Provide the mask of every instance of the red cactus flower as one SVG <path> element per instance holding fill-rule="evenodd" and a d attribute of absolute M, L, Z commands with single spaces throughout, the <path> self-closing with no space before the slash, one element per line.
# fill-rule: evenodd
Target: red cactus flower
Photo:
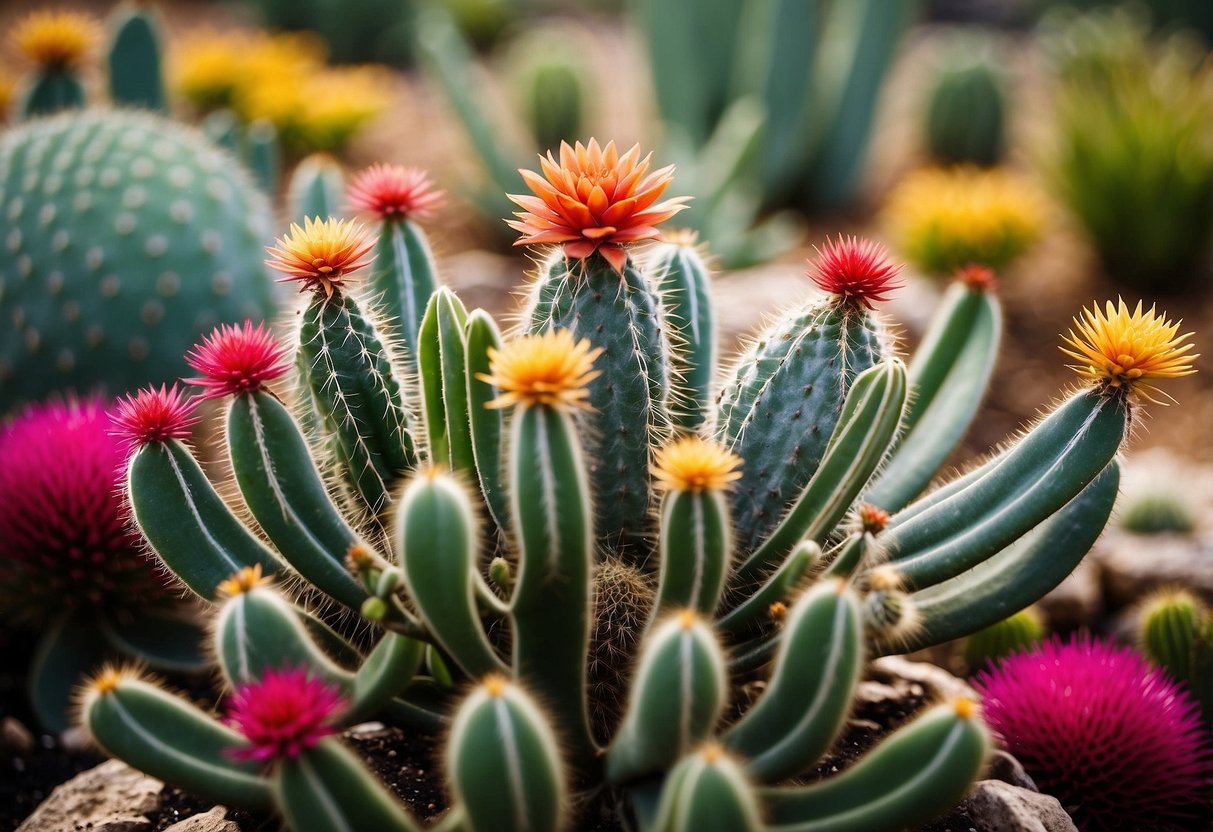
<path fill-rule="evenodd" d="M 998 290 L 998 282 L 996 274 L 993 269 L 987 266 L 978 264 L 970 264 L 957 271 L 955 278 L 973 291 L 992 294 Z"/>
<path fill-rule="evenodd" d="M 287 350 L 261 322 L 255 328 L 249 319 L 242 325 L 222 325 L 214 330 L 187 354 L 186 361 L 191 368 L 202 373 L 201 377 L 187 379 L 189 383 L 203 388 L 202 398 L 207 399 L 255 391 L 265 383 L 284 375 L 289 367 Z"/>
<path fill-rule="evenodd" d="M 822 249 L 816 249 L 818 255 L 815 261 L 811 261 L 808 275 L 822 290 L 873 310 L 873 302 L 888 301 L 888 293 L 904 286 L 897 278 L 902 266 L 893 263 L 882 246 L 870 240 L 839 236 L 836 241 L 827 240 Z"/>
<path fill-rule="evenodd" d="M 427 172 L 421 168 L 396 165 L 376 164 L 361 172 L 350 185 L 347 195 L 347 201 L 354 210 L 373 214 L 382 220 L 422 218 L 429 216 L 442 201 L 445 193 L 435 187 Z"/>
<path fill-rule="evenodd" d="M 1189 829 L 1204 810 L 1213 781 L 1213 750 L 1193 699 L 1159 670 L 1150 667 L 1135 651 L 1083 636 L 1065 644 L 1056 639 L 1003 660 L 997 667 L 976 676 L 976 687 L 984 694 L 984 717 L 1006 748 L 1017 757 L 1042 790 L 1058 798 L 1081 830 Z"/>
<path fill-rule="evenodd" d="M 118 401 L 116 410 L 112 416 L 114 432 L 132 447 L 139 447 L 151 443 L 166 442 L 172 439 L 185 439 L 189 437 L 191 428 L 198 421 L 192 400 L 185 397 L 181 389 L 175 383 L 171 388 L 163 385 L 157 390 L 154 386 L 147 387 Z"/>
<path fill-rule="evenodd" d="M 561 143 L 559 162 L 550 154 L 539 157 L 543 175 L 520 169 L 524 181 L 535 195 L 508 195 L 522 210 L 506 223 L 523 235 L 514 245 L 560 243 L 567 258 L 585 259 L 597 251 L 618 271 L 622 271 L 627 258 L 622 244 L 660 237 L 660 232 L 654 227 L 683 209 L 686 196 L 656 203 L 672 180 L 673 165 L 649 173 L 651 154 L 641 159 L 639 144 L 620 156 L 613 141 L 602 148 L 594 138 L 586 145 Z"/>
<path fill-rule="evenodd" d="M 250 747 L 233 750 L 232 756 L 238 759 L 269 761 L 294 758 L 336 730 L 330 723 L 344 709 L 346 702 L 337 688 L 322 679 L 310 675 L 306 668 L 284 668 L 266 671 L 261 680 L 241 685 L 229 699 L 229 723 L 249 741 Z"/>
<path fill-rule="evenodd" d="M 0 427 L 0 616 L 43 624 L 72 610 L 87 609 L 113 612 L 165 601 L 164 582 L 154 561 L 144 554 L 141 537 L 128 526 L 126 506 L 120 488 L 126 456 L 123 441 L 110 433 L 110 416 L 101 400 L 72 400 L 33 406 Z"/>

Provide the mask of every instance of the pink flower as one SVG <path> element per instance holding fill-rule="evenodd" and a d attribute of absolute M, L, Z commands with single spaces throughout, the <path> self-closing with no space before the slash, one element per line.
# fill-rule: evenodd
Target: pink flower
<path fill-rule="evenodd" d="M 163 385 L 158 390 L 153 386 L 146 387 L 118 401 L 116 410 L 112 417 L 115 434 L 121 437 L 132 447 L 139 447 L 151 443 L 162 443 L 174 439 L 184 439 L 189 437 L 192 426 L 197 423 L 192 400 L 186 398 L 175 383 L 171 388 Z"/>
<path fill-rule="evenodd" d="M 897 280 L 901 267 L 891 261 L 883 247 L 873 241 L 839 236 L 836 241 L 827 240 L 823 248 L 819 250 L 816 260 L 810 262 L 808 276 L 826 292 L 873 309 L 873 301 L 883 302 L 888 300 L 888 293 L 905 285 Z"/>
<path fill-rule="evenodd" d="M 126 523 L 126 505 L 120 489 L 126 456 L 123 441 L 110 433 L 110 416 L 100 399 L 59 401 L 30 407 L 0 428 L 0 615 L 41 623 L 77 608 L 114 611 L 142 607 L 168 597 L 154 561 L 144 554 L 141 537 Z"/>
<path fill-rule="evenodd" d="M 283 376 L 289 368 L 287 351 L 263 324 L 254 325 L 247 319 L 242 327 L 237 325 L 221 325 L 188 353 L 185 359 L 190 367 L 201 373 L 201 377 L 187 379 L 189 383 L 203 388 L 202 399 L 216 398 L 257 390 L 266 382 Z"/>
<path fill-rule="evenodd" d="M 421 168 L 396 165 L 376 164 L 361 172 L 352 183 L 347 194 L 347 200 L 354 210 L 372 214 L 383 220 L 395 218 L 408 219 L 428 217 L 443 200 L 444 192 L 435 188 L 427 172 Z"/>
<path fill-rule="evenodd" d="M 975 682 L 984 699 L 984 717 L 1004 746 L 1019 759 L 1041 790 L 1058 798 L 1081 830 L 1187 829 L 1206 809 L 1213 780 L 1213 749 L 1193 698 L 1130 649 L 1082 636 L 1067 644 L 1055 639 L 1003 660 L 997 667 L 978 675 Z"/>
<path fill-rule="evenodd" d="M 238 759 L 270 761 L 297 757 L 302 752 L 337 731 L 330 722 L 345 708 L 346 703 L 339 689 L 320 678 L 310 675 L 305 668 L 284 667 L 276 670 L 267 670 L 261 680 L 240 685 L 229 700 L 229 724 L 245 736 L 251 746 L 233 750 L 232 756 Z"/>

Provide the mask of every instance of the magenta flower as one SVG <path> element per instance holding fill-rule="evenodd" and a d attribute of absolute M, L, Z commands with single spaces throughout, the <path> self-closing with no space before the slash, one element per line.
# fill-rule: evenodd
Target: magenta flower
<path fill-rule="evenodd" d="M 258 390 L 265 382 L 281 377 L 289 368 L 287 351 L 262 322 L 255 327 L 247 319 L 243 325 L 222 325 L 214 330 L 186 355 L 186 361 L 191 368 L 202 374 L 201 377 L 187 379 L 188 383 L 203 388 L 202 398 L 209 399 Z"/>
<path fill-rule="evenodd" d="M 114 433 L 125 441 L 133 449 L 151 443 L 162 443 L 174 439 L 185 439 L 189 437 L 193 426 L 199 419 L 194 413 L 194 402 L 185 396 L 175 383 L 171 388 L 164 385 L 157 389 L 151 385 L 118 401 L 116 409 L 112 417 Z"/>
<path fill-rule="evenodd" d="M 110 416 L 100 399 L 64 401 L 32 406 L 0 427 L 0 615 L 40 622 L 80 608 L 115 611 L 154 603 L 165 585 L 153 560 L 143 553 L 141 537 L 126 523 L 127 511 L 120 489 L 126 456 L 122 440 L 110 434 Z"/>
<path fill-rule="evenodd" d="M 249 741 L 250 747 L 233 750 L 232 756 L 238 759 L 269 761 L 293 758 L 335 732 L 332 721 L 347 705 L 339 689 L 320 678 L 310 675 L 306 668 L 284 668 L 266 671 L 261 680 L 240 685 L 230 699 L 228 722 Z"/>
<path fill-rule="evenodd" d="M 975 684 L 984 697 L 983 712 L 986 720 L 1006 749 L 1019 759 L 1041 790 L 1058 798 L 1081 830 L 1189 829 L 1207 808 L 1213 779 L 1213 760 L 1209 737 L 1193 699 L 1133 650 L 1083 636 L 1065 644 L 1056 639 L 1003 660 L 997 667 L 976 676 Z"/>

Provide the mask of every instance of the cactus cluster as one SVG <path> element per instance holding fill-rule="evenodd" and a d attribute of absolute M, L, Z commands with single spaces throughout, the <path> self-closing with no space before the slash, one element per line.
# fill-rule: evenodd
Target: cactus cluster
<path fill-rule="evenodd" d="M 1206 725 L 1213 725 L 1213 613 L 1203 601 L 1185 589 L 1172 588 L 1161 590 L 1142 602 L 1138 611 L 1138 635 L 1142 652 L 1176 681 L 1184 685 L 1198 701 Z"/>
<path fill-rule="evenodd" d="M 422 231 L 378 213 L 380 265 L 367 267 L 374 240 L 353 220 L 314 217 L 279 240 L 270 261 L 305 293 L 291 351 L 250 325 L 221 329 L 190 355 L 206 396 L 227 398 L 221 430 L 240 508 L 223 498 L 179 436 L 190 407 L 179 389 L 144 390 L 128 400 L 122 429 L 138 443 L 126 476 L 135 522 L 166 567 L 213 608 L 212 648 L 230 698 L 227 722 L 169 693 L 133 669 L 109 668 L 83 687 L 80 720 L 102 748 L 157 777 L 228 805 L 277 810 L 293 830 L 420 829 L 420 823 L 338 738 L 342 728 L 373 715 L 444 735 L 449 810 L 438 828 L 474 831 L 570 829 L 582 813 L 605 811 L 639 830 L 896 830 L 929 820 L 960 797 L 982 768 L 990 742 L 974 701 L 939 702 L 839 775 L 804 785 L 799 779 L 840 735 L 866 658 L 948 641 L 1004 619 L 1059 583 L 1107 523 L 1119 477 L 1115 458 L 1133 421 L 1139 384 L 1190 372 L 1184 340 L 1142 315 L 1079 330 L 1070 346 L 1098 376 L 984 464 L 920 497 L 963 433 L 990 377 L 1000 329 L 999 301 L 977 283 L 950 289 L 928 338 L 906 368 L 873 307 L 894 286 L 896 270 L 876 246 L 848 239 L 828 244 L 811 273 L 824 293 L 775 321 L 719 378 L 702 254 L 685 243 L 650 242 L 681 203 L 662 199 L 671 171 L 650 169 L 648 157 L 591 141 L 543 158 L 513 223 L 527 245 L 547 246 L 512 338 L 438 282 L 425 305 L 400 302 L 434 279 Z M 1133 375 L 1099 358 L 1124 340 L 1141 345 Z M 380 192 L 399 192 L 406 175 L 366 179 Z M 288 374 L 299 382 L 293 402 L 280 385 Z"/>

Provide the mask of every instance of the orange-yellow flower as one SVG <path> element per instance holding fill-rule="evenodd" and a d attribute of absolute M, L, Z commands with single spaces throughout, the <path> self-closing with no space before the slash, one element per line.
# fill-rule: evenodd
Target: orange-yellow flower
<path fill-rule="evenodd" d="M 679 439 L 656 451 L 652 472 L 657 486 L 666 490 L 700 492 L 721 490 L 743 475 L 738 469 L 743 461 L 719 442 L 691 436 Z"/>
<path fill-rule="evenodd" d="M 61 10 L 41 10 L 32 13 L 19 22 L 13 32 L 12 39 L 21 53 L 29 60 L 40 67 L 54 69 L 72 67 L 90 50 L 100 36 L 100 27 L 93 18 L 80 13 Z"/>
<path fill-rule="evenodd" d="M 1160 403 L 1151 393 L 1167 396 L 1150 383 L 1149 379 L 1182 377 L 1196 372 L 1190 362 L 1200 356 L 1190 352 L 1195 345 L 1187 341 L 1193 333 L 1179 334 L 1179 322 L 1173 323 L 1162 313 L 1157 313 L 1153 305 L 1146 311 L 1140 301 L 1132 313 L 1121 298 L 1115 306 L 1108 300 L 1104 311 L 1095 304 L 1076 318 L 1061 351 L 1083 363 L 1070 366 L 1082 376 L 1112 388 L 1139 391 L 1146 399 Z"/>
<path fill-rule="evenodd" d="M 620 156 L 613 141 L 602 147 L 592 138 L 587 145 L 561 143 L 559 162 L 550 154 L 539 157 L 543 175 L 520 169 L 524 181 L 535 195 L 509 195 L 510 199 L 522 208 L 508 224 L 523 235 L 514 245 L 560 243 L 567 258 L 584 259 L 598 251 L 619 272 L 627 261 L 623 244 L 660 237 L 655 226 L 683 209 L 686 196 L 657 202 L 672 180 L 673 165 L 649 172 L 651 153 L 641 160 L 639 144 Z"/>
<path fill-rule="evenodd" d="M 576 343 L 570 330 L 556 329 L 539 334 L 522 336 L 506 342 L 501 349 L 489 348 L 490 374 L 477 374 L 478 378 L 495 386 L 501 391 L 499 396 L 486 405 L 491 408 L 501 408 L 518 404 L 524 406 L 545 405 L 561 409 L 589 409 L 587 384 L 601 373 L 593 369 L 593 363 L 602 352 L 602 348 L 593 348 L 588 338 Z"/>
<path fill-rule="evenodd" d="M 287 276 L 279 281 L 302 281 L 302 290 L 321 286 L 329 299 L 335 289 L 340 289 L 349 276 L 368 265 L 371 259 L 368 255 L 374 244 L 366 228 L 353 220 L 305 218 L 303 227 L 293 223 L 288 234 L 278 240 L 276 247 L 266 248 L 271 257 L 265 264 Z"/>
<path fill-rule="evenodd" d="M 221 597 L 233 597 L 250 592 L 255 589 L 269 585 L 274 579 L 270 576 L 263 576 L 261 564 L 256 564 L 251 567 L 244 567 L 218 584 L 217 591 Z"/>

